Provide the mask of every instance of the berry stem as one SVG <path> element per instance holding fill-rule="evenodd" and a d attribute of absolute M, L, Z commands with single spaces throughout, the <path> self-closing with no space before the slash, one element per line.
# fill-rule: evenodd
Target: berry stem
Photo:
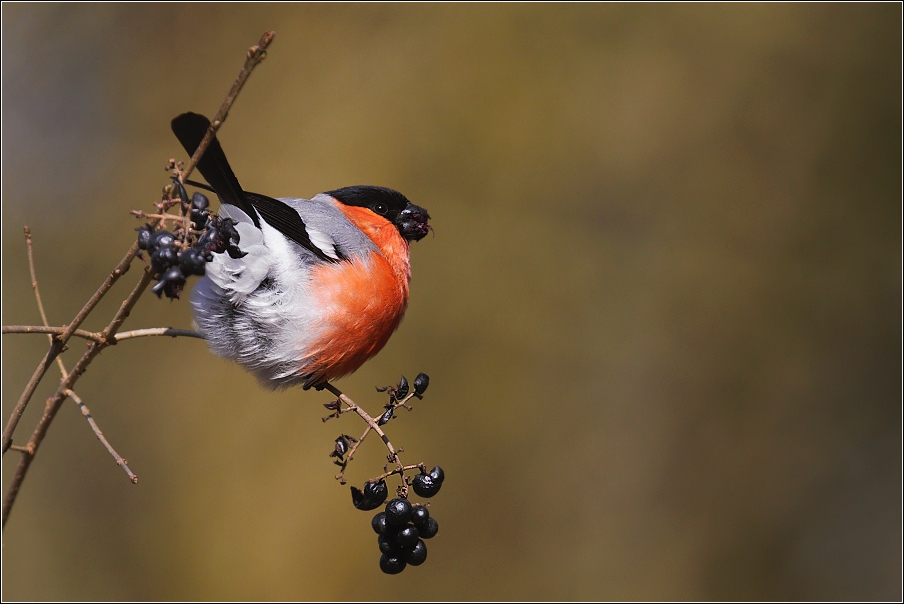
<path fill-rule="evenodd" d="M 372 429 L 372 427 L 368 424 L 362 436 L 350 447 L 345 460 L 341 465 L 341 471 L 335 478 L 340 481 L 340 484 L 345 484 L 344 473 L 348 464 L 353 458 L 354 453 Z"/>
<path fill-rule="evenodd" d="M 347 406 L 349 411 L 354 411 L 368 424 L 369 428 L 378 434 L 389 452 L 389 460 L 396 465 L 400 472 L 404 467 L 400 460 L 397 452 L 383 431 L 377 424 L 376 420 L 368 414 L 343 393 L 331 384 L 326 383 L 324 388 L 333 394 Z M 359 441 L 359 443 L 363 440 L 363 436 Z"/>

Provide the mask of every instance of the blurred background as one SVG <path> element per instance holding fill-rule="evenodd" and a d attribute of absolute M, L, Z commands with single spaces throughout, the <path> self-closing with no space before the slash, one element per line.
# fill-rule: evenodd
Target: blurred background
<path fill-rule="evenodd" d="M 338 433 L 359 434 L 364 425 L 349 416 L 323 424 L 325 393 L 266 392 L 241 368 L 210 355 L 201 340 L 141 338 L 104 351 L 76 386 L 105 434 L 141 479 L 135 487 L 112 461 L 71 401 L 63 407 L 36 458 L 3 535 L 4 600 L 199 600 L 901 599 L 901 8 L 897 5 L 65 5 L 2 5 L 2 323 L 38 324 L 21 227 L 33 229 L 39 282 L 52 323 L 68 323 L 135 239 L 133 209 L 149 210 L 167 181 L 166 160 L 185 157 L 168 127 L 171 118 L 187 109 L 213 115 L 241 66 L 245 51 L 269 28 L 277 34 L 267 59 L 252 76 L 219 136 L 244 187 L 275 196 L 305 196 L 355 183 L 393 186 L 430 211 L 436 235 L 413 245 L 411 299 L 406 319 L 382 353 L 338 386 L 374 412 L 383 402 L 372 388 L 426 371 L 432 380 L 426 397 L 387 430 L 407 461 L 442 465 L 448 480 L 430 508 L 441 527 L 424 565 L 391 578 L 380 573 L 370 513 L 356 511 L 328 456 Z M 7 335 L 2 338 L 3 422 L 47 346 L 44 336 Z M 146 295 L 123 328 L 191 326 L 189 304 Z M 381 472 L 384 450 L 368 440 L 348 470 L 353 485 Z M 138 262 L 84 326 L 100 330 L 139 276 Z M 56 382 L 51 371 L 14 438 L 24 444 Z M 2 461 L 4 490 L 19 456 L 12 451 Z M 74 340 L 64 358 L 71 368 L 85 343 Z"/>

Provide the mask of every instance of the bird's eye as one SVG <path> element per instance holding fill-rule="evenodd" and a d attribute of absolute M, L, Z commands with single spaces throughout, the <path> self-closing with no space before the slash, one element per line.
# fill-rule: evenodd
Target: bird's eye
<path fill-rule="evenodd" d="M 381 215 L 385 215 L 388 211 L 388 207 L 384 204 L 380 203 L 375 205 L 373 209 L 377 213 Z"/>

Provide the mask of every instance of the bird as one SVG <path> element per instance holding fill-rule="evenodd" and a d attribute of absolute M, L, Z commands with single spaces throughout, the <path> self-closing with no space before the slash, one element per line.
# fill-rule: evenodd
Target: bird
<path fill-rule="evenodd" d="M 219 141 L 214 137 L 196 166 L 220 201 L 219 218 L 231 218 L 240 237 L 238 246 L 242 254 L 215 254 L 190 296 L 194 323 L 215 355 L 237 362 L 269 389 L 280 389 L 297 385 L 322 389 L 327 383 L 352 373 L 379 352 L 400 324 L 409 302 L 410 242 L 422 240 L 432 229 L 428 212 L 394 189 L 364 184 L 323 192 L 308 199 L 299 197 L 275 198 L 243 190 L 232 170 Z M 172 130 L 190 157 L 197 150 L 211 123 L 205 116 L 187 111 L 171 121 Z"/>

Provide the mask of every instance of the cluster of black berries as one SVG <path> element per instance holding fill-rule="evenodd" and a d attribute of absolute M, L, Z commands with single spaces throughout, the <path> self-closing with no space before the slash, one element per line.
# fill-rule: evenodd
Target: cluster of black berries
<path fill-rule="evenodd" d="M 238 249 L 240 238 L 233 221 L 227 218 L 221 219 L 216 216 L 211 216 L 208 209 L 209 201 L 202 193 L 194 193 L 190 206 L 182 209 L 189 212 L 193 228 L 202 234 L 192 246 L 185 247 L 185 233 L 179 233 L 179 243 L 176 235 L 165 230 L 152 230 L 148 225 L 137 228 L 139 248 L 149 253 L 151 265 L 156 273 L 157 283 L 151 288 L 158 296 L 165 295 L 171 299 L 178 299 L 188 277 L 192 275 L 204 276 L 206 263 L 213 260 L 213 253 L 227 252 L 233 258 L 239 258 L 246 255 Z"/>
<path fill-rule="evenodd" d="M 387 504 L 384 512 L 379 513 L 372 519 L 372 527 L 378 535 L 378 544 L 381 552 L 380 567 L 383 572 L 389 574 L 397 574 L 403 571 L 407 565 L 418 566 L 426 560 L 427 550 L 424 540 L 434 537 L 438 531 L 438 523 L 430 514 L 428 508 L 422 505 L 412 506 L 407 499 L 395 498 Z"/>
<path fill-rule="evenodd" d="M 409 384 L 405 376 L 401 376 L 399 384 L 394 387 L 387 387 L 377 388 L 377 391 L 382 392 L 388 391 L 390 398 L 388 403 L 384 407 L 385 411 L 377 421 L 377 425 L 384 425 L 393 417 L 397 402 L 401 401 L 409 394 Z M 414 388 L 414 396 L 421 400 L 429 384 L 429 376 L 424 373 L 419 373 L 415 379 L 413 384 Z"/>

